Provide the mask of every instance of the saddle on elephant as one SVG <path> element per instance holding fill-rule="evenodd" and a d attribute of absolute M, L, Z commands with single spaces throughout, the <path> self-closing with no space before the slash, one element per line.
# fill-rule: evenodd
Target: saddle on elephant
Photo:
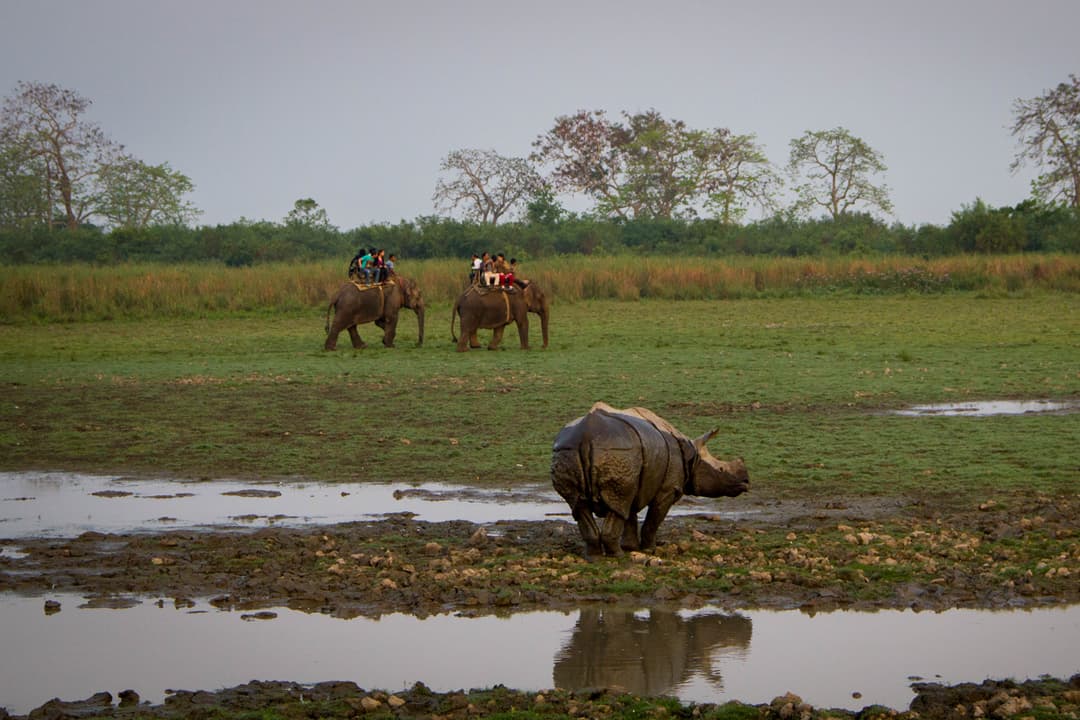
<path fill-rule="evenodd" d="M 359 290 L 363 291 L 376 289 L 391 285 L 396 285 L 397 283 L 395 277 L 397 276 L 390 276 L 385 280 L 377 282 L 365 283 L 351 278 L 349 282 Z"/>

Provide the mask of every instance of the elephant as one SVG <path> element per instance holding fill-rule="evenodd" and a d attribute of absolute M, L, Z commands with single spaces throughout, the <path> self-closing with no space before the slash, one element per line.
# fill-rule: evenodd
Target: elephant
<path fill-rule="evenodd" d="M 749 475 L 742 457 L 729 462 L 714 458 L 704 445 L 718 433 L 716 429 L 692 440 L 650 410 L 638 407 L 618 409 L 597 401 L 587 414 L 570 422 L 559 431 L 553 445 L 551 475 L 554 488 L 569 505 L 585 544 L 585 556 L 604 555 L 620 556 L 624 550 L 655 549 L 657 530 L 673 504 L 685 494 L 706 497 L 737 496 L 749 489 Z M 648 511 L 638 536 L 637 513 L 645 507 Z M 602 528 L 597 525 L 594 515 L 603 518 Z"/>
<path fill-rule="evenodd" d="M 471 285 L 458 297 L 453 306 L 451 316 L 451 334 L 459 352 L 481 346 L 476 334 L 479 328 L 492 329 L 493 333 L 488 349 L 495 350 L 501 341 L 504 329 L 510 322 L 516 322 L 522 349 L 528 349 L 528 311 L 540 315 L 544 349 L 548 347 L 548 325 L 550 313 L 550 303 L 544 292 L 533 281 L 504 288 Z M 455 320 L 459 314 L 461 319 L 461 336 L 457 337 L 454 330 Z"/>
<path fill-rule="evenodd" d="M 423 298 L 414 280 L 400 276 L 395 276 L 388 281 L 375 285 L 363 285 L 353 282 L 347 282 L 340 287 L 331 300 L 327 312 L 325 350 L 335 350 L 339 333 L 343 330 L 348 331 L 354 348 L 363 348 L 367 346 L 360 337 L 356 326 L 364 323 L 373 322 L 384 331 L 383 346 L 394 347 L 399 312 L 402 307 L 410 308 L 416 313 L 418 322 L 418 346 L 423 346 L 425 307 Z M 332 322 L 329 316 L 333 310 L 334 314 Z"/>

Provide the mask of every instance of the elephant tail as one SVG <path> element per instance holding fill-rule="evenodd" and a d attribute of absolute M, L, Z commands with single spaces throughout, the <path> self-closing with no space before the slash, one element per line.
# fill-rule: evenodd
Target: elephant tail
<path fill-rule="evenodd" d="M 330 331 L 330 317 L 336 306 L 337 300 L 337 296 L 336 295 L 332 301 L 329 304 L 326 316 L 325 329 L 325 333 L 328 335 Z"/>

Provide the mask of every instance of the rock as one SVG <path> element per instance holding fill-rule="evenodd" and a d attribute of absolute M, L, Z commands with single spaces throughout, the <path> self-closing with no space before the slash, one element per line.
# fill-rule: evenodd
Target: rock
<path fill-rule="evenodd" d="M 118 695 L 120 707 L 128 707 L 136 705 L 140 702 L 140 696 L 136 691 L 129 689 L 121 691 Z"/>
<path fill-rule="evenodd" d="M 468 541 L 469 545 L 477 546 L 486 544 L 489 538 L 485 528 L 479 527 L 470 537 Z"/>
<path fill-rule="evenodd" d="M 654 592 L 653 597 L 657 600 L 663 601 L 672 599 L 675 595 L 674 591 L 670 588 L 666 586 L 662 586 Z"/>
<path fill-rule="evenodd" d="M 46 600 L 44 604 L 44 614 L 49 615 L 55 614 L 60 612 L 62 607 L 60 602 L 53 600 Z"/>
<path fill-rule="evenodd" d="M 991 714 L 995 717 L 1000 718 L 1007 718 L 1017 715 L 1022 712 L 1032 708 L 1032 703 L 1025 697 L 1009 697 L 1000 703 L 993 709 Z M 990 705 L 995 701 L 992 697 Z"/>
<path fill-rule="evenodd" d="M 99 716 L 107 708 L 111 708 L 113 699 L 111 694 L 107 692 L 99 692 L 84 700 L 68 702 L 55 698 L 36 709 L 31 711 L 28 717 L 32 720 L 62 720 L 60 719 Z"/>
<path fill-rule="evenodd" d="M 241 620 L 247 621 L 264 620 L 269 620 L 276 619 L 278 616 L 276 612 L 268 611 L 260 611 L 255 613 L 243 614 L 241 616 Z"/>
<path fill-rule="evenodd" d="M 406 701 L 396 695 L 392 695 L 387 699 L 387 703 L 392 709 L 396 709 L 400 708 L 406 704 Z"/>
<path fill-rule="evenodd" d="M 366 697 L 362 698 L 360 702 L 361 708 L 366 712 L 373 712 L 381 707 L 382 703 L 374 698 L 367 695 Z"/>

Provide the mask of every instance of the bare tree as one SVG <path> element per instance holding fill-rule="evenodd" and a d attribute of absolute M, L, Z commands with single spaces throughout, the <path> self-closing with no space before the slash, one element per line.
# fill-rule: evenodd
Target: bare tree
<path fill-rule="evenodd" d="M 542 187 L 542 180 L 526 159 L 501 156 L 493 150 L 462 149 L 451 152 L 441 163 L 439 170 L 453 174 L 448 180 L 439 178 L 432 200 L 438 210 L 448 212 L 460 209 L 466 218 L 481 223 L 495 224 L 516 207 L 522 205 Z"/>
<path fill-rule="evenodd" d="M 67 227 L 73 229 L 95 213 L 99 199 L 97 180 L 100 169 L 118 161 L 123 147 L 110 140 L 99 126 L 81 118 L 92 102 L 73 91 L 61 88 L 56 85 L 19 81 L 15 94 L 5 99 L 0 122 L 3 142 L 21 148 L 34 160 L 40 162 L 45 174 L 44 185 L 48 204 L 62 209 Z"/>
<path fill-rule="evenodd" d="M 825 131 L 806 131 L 802 137 L 791 140 L 788 170 L 796 185 L 795 190 L 798 196 L 797 207 L 804 210 L 817 206 L 826 209 L 835 221 L 857 206 L 865 205 L 889 213 L 893 212 L 887 185 L 874 183 L 871 177 L 887 170 L 881 155 L 862 140 L 841 127 Z"/>
<path fill-rule="evenodd" d="M 1036 197 L 1047 202 L 1063 201 L 1072 207 L 1080 207 L 1080 78 L 1070 73 L 1069 82 L 1061 83 L 1055 88 L 1032 100 L 1015 100 L 1013 107 L 1015 118 L 1011 133 L 1019 139 L 1020 150 L 1010 166 L 1014 173 L 1029 160 L 1042 171 L 1032 185 Z"/>

